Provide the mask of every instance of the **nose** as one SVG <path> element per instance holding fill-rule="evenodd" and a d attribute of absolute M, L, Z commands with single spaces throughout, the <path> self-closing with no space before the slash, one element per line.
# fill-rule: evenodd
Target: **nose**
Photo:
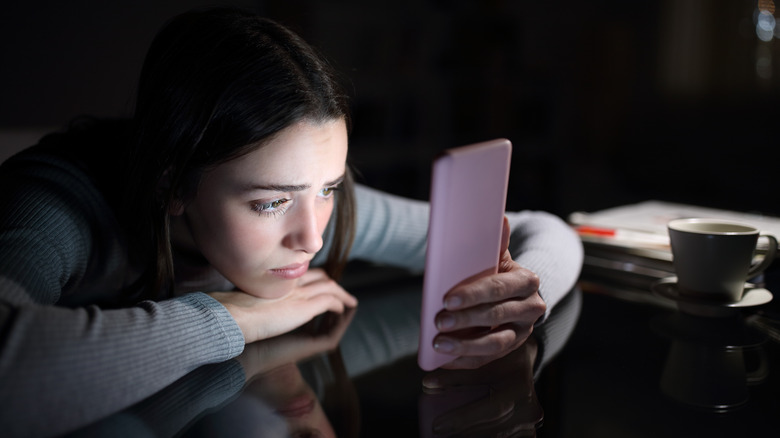
<path fill-rule="evenodd" d="M 299 207 L 291 219 L 290 226 L 283 240 L 283 245 L 288 248 L 298 251 L 302 251 L 313 255 L 323 247 L 322 231 L 320 224 L 320 220 L 317 214 L 315 206 L 311 205 L 299 205 Z"/>

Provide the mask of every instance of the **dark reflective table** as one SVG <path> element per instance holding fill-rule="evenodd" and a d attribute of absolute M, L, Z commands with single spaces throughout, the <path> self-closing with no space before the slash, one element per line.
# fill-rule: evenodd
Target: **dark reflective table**
<path fill-rule="evenodd" d="M 581 284 L 584 291 L 583 308 L 577 327 L 562 352 L 544 371 L 536 383 L 537 392 L 545 412 L 545 423 L 538 436 L 559 437 L 780 437 L 780 302 L 776 299 L 763 305 L 739 307 L 703 305 L 692 306 L 649 293 L 648 289 L 622 288 L 618 285 L 585 279 Z M 776 265 L 766 277 L 766 290 L 778 290 L 780 275 Z"/>
<path fill-rule="evenodd" d="M 512 354 L 479 370 L 426 373 L 417 367 L 416 356 L 421 279 L 389 275 L 369 269 L 348 287 L 360 298 L 359 309 L 344 316 L 325 315 L 293 333 L 248 346 L 239 359 L 200 368 L 139 404 L 76 432 L 72 436 L 284 437 L 288 436 L 407 437 L 469 436 L 480 437 L 604 437 L 777 436 L 780 431 L 780 385 L 777 374 L 780 366 L 780 343 L 772 338 L 775 322 L 754 315 L 773 315 L 777 302 L 707 318 L 681 312 L 671 303 L 655 299 L 623 299 L 620 290 L 596 288 L 589 282 L 571 292 L 542 327 L 537 329 L 532 340 Z M 423 379 L 437 378 L 440 389 L 424 389 Z"/>

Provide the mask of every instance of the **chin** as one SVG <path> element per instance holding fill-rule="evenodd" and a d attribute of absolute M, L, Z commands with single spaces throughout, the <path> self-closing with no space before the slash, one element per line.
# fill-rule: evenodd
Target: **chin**
<path fill-rule="evenodd" d="M 259 298 L 272 300 L 275 299 L 279 299 L 284 297 L 291 293 L 297 283 L 296 281 L 289 280 L 281 282 L 268 282 L 269 284 L 265 284 L 259 287 L 238 288 L 248 294 Z"/>

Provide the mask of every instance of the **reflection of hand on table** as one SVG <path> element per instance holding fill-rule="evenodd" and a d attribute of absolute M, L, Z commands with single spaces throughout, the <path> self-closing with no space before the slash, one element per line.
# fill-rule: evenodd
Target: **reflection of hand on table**
<path fill-rule="evenodd" d="M 463 434 L 483 437 L 492 436 L 535 436 L 536 429 L 543 419 L 543 410 L 536 397 L 533 376 L 533 368 L 539 348 L 534 338 L 530 337 L 522 346 L 503 358 L 475 370 L 452 370 L 440 369 L 426 375 L 423 381 L 424 393 L 421 399 L 421 413 L 424 418 L 427 414 L 428 423 L 421 426 L 431 428 L 423 431 L 425 435 L 435 435 Z M 452 407 L 453 400 L 460 402 Z"/>
<path fill-rule="evenodd" d="M 343 314 L 327 313 L 321 315 L 311 322 L 296 330 L 276 337 L 256 342 L 246 345 L 244 352 L 236 359 L 243 366 L 248 381 L 261 374 L 283 365 L 293 364 L 318 354 L 335 350 L 355 314 L 355 308 L 349 308 Z"/>
<path fill-rule="evenodd" d="M 205 417 L 193 427 L 201 435 L 270 437 L 287 436 L 335 436 L 334 428 L 310 383 L 304 378 L 299 365 L 312 359 L 320 360 L 320 355 L 326 355 L 330 368 L 336 376 L 334 385 L 352 384 L 338 369 L 340 355 L 339 344 L 355 313 L 355 309 L 349 309 L 342 314 L 324 313 L 300 328 L 282 335 L 246 345 L 245 351 L 235 360 L 243 367 L 246 383 L 242 393 L 227 405 Z"/>

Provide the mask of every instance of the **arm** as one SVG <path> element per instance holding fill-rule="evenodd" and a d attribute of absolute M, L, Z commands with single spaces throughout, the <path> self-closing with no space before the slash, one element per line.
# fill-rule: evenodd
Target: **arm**
<path fill-rule="evenodd" d="M 224 308 L 204 294 L 192 294 L 185 297 L 160 303 L 144 302 L 133 308 L 113 310 L 102 310 L 94 306 L 74 309 L 26 304 L 0 303 L 0 321 L 3 338 L 1 374 L 3 407 L 0 411 L 0 423 L 7 430 L 29 433 L 59 433 L 90 422 L 135 403 L 163 388 L 199 365 L 223 361 L 240 353 L 244 343 L 239 331 L 224 323 L 230 319 Z"/>
<path fill-rule="evenodd" d="M 424 269 L 429 208 L 428 203 L 399 197 L 358 185 L 356 191 L 358 219 L 357 223 L 356 238 L 350 257 L 389 264 L 420 272 Z M 540 283 L 539 292 L 547 305 L 546 317 L 552 309 L 573 287 L 579 275 L 583 256 L 582 244 L 577 236 L 563 220 L 549 213 L 530 211 L 507 213 L 511 231 L 509 249 L 513 259 L 522 267 L 531 271 L 539 277 Z"/>
<path fill-rule="evenodd" d="M 509 250 L 514 260 L 521 266 L 535 273 L 540 279 L 539 293 L 547 305 L 547 310 L 544 317 L 546 319 L 556 304 L 572 290 L 579 276 L 583 259 L 583 249 L 581 241 L 574 231 L 561 219 L 549 213 L 525 211 L 518 213 L 507 213 L 511 231 Z"/>
<path fill-rule="evenodd" d="M 436 316 L 440 334 L 434 339 L 434 347 L 439 351 L 457 357 L 446 367 L 457 368 L 475 368 L 505 355 L 524 343 L 536 325 L 547 317 L 554 307 L 573 287 L 580 271 L 583 254 L 581 243 L 573 231 L 559 218 L 543 212 L 507 213 L 498 274 L 463 282 L 448 292 L 444 301 L 445 309 Z M 353 256 L 419 270 L 424 267 L 428 207 L 426 203 L 406 200 L 364 188 L 358 188 L 358 227 Z M 473 332 L 473 328 L 481 328 L 478 336 Z"/>
<path fill-rule="evenodd" d="M 145 302 L 132 307 L 109 310 L 83 302 L 109 302 L 116 300 L 127 273 L 122 248 L 113 246 L 117 232 L 105 202 L 86 176 L 77 168 L 61 162 L 41 160 L 16 161 L 0 173 L 0 354 L 0 427 L 11 436 L 62 433 L 126 407 L 154 393 L 200 365 L 225 360 L 240 354 L 244 343 L 241 332 L 225 308 L 206 294 L 193 294 L 159 303 Z"/>

